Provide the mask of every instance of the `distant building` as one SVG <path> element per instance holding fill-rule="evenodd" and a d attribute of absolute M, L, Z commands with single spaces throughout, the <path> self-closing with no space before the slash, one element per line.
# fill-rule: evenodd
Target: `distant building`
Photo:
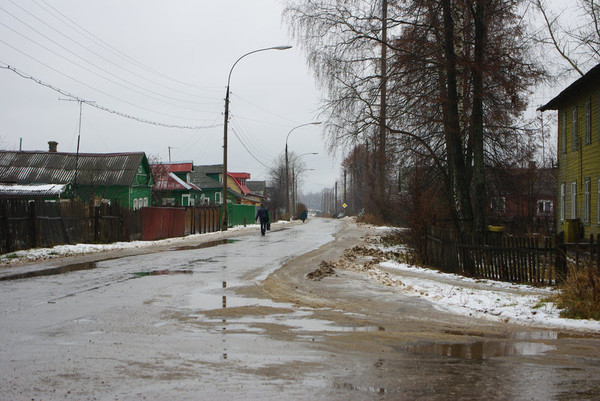
<path fill-rule="evenodd" d="M 579 219 L 584 226 L 584 237 L 600 233 L 600 64 L 571 84 L 557 96 L 545 105 L 538 109 L 542 111 L 551 110 L 558 110 L 558 158 L 557 231 L 563 231 L 565 220 L 572 219 Z"/>

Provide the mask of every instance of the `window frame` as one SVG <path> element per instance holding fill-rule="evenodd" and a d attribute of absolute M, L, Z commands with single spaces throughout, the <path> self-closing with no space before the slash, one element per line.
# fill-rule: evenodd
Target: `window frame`
<path fill-rule="evenodd" d="M 572 181 L 571 184 L 571 219 L 576 219 L 577 217 L 577 181 Z"/>
<path fill-rule="evenodd" d="M 567 113 L 563 111 L 560 124 L 561 130 L 561 150 L 563 154 L 567 154 Z"/>
<path fill-rule="evenodd" d="M 589 224 L 591 220 L 591 179 L 589 178 L 585 178 L 584 183 L 584 210 L 583 217 L 584 223 Z"/>
<path fill-rule="evenodd" d="M 559 217 L 561 221 L 564 221 L 565 219 L 566 198 L 566 183 L 561 183 L 560 190 L 560 213 Z M 599 203 L 599 207 L 600 209 L 600 205 Z"/>

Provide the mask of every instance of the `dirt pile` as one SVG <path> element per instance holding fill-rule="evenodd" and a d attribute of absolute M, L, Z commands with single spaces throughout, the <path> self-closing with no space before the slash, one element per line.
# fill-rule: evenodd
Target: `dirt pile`
<path fill-rule="evenodd" d="M 325 277 L 335 275 L 335 269 L 334 271 L 335 262 L 321 261 L 319 268 L 307 274 L 307 278 L 312 280 L 319 281 Z"/>
<path fill-rule="evenodd" d="M 308 279 L 319 281 L 324 278 L 335 274 L 335 269 L 341 269 L 358 272 L 365 273 L 372 278 L 387 286 L 403 286 L 401 281 L 392 277 L 387 273 L 382 271 L 378 268 L 379 264 L 387 260 L 393 259 L 397 260 L 400 258 L 400 254 L 396 252 L 385 252 L 379 249 L 365 246 L 357 246 L 345 250 L 342 257 L 336 261 L 321 261 L 319 268 L 306 275 Z"/>

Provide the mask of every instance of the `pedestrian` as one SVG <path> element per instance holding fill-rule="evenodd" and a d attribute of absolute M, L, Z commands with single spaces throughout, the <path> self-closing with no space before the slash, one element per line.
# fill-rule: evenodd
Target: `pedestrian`
<path fill-rule="evenodd" d="M 267 209 L 262 205 L 261 206 L 257 212 L 255 220 L 260 219 L 260 223 L 261 235 L 263 235 L 264 237 L 267 227 L 267 226 L 270 222 L 269 213 Z"/>
<path fill-rule="evenodd" d="M 301 219 L 303 223 L 304 223 L 307 218 L 307 210 L 303 210 L 301 215 Z"/>

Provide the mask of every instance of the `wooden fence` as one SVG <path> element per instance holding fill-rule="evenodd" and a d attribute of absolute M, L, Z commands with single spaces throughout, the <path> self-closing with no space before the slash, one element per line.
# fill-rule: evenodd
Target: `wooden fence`
<path fill-rule="evenodd" d="M 142 220 L 142 209 L 134 211 L 115 205 L 104 204 L 100 206 L 95 206 L 76 200 L 56 201 L 33 201 L 14 199 L 0 199 L 0 253 L 8 253 L 18 250 L 40 247 L 50 247 L 63 244 L 86 243 L 109 243 L 119 241 L 142 240 L 143 226 L 150 227 L 155 220 Z M 174 223 L 178 228 L 174 230 L 166 230 L 164 225 L 155 230 L 151 236 L 144 239 L 155 239 L 199 233 L 220 231 L 220 207 L 186 207 Z M 155 208 L 168 210 L 174 208 Z"/>
<path fill-rule="evenodd" d="M 464 274 L 469 276 L 515 282 L 534 284 L 555 284 L 564 272 L 564 266 L 557 262 L 557 258 L 563 260 L 565 253 L 560 254 L 557 242 L 553 238 L 514 237 L 500 236 L 496 237 L 476 238 L 472 236 L 460 236 L 450 230 L 433 227 L 428 227 L 427 242 L 426 263 L 447 272 Z"/>
<path fill-rule="evenodd" d="M 37 201 L 2 199 L 0 203 L 0 253 L 8 253 L 16 250 L 40 247 L 50 247 L 63 244 L 84 243 L 94 242 L 99 243 L 106 243 L 118 241 L 129 241 L 141 238 L 141 211 L 134 211 L 115 205 L 104 204 L 100 206 L 93 206 L 77 200 L 54 202 L 41 200 Z"/>

